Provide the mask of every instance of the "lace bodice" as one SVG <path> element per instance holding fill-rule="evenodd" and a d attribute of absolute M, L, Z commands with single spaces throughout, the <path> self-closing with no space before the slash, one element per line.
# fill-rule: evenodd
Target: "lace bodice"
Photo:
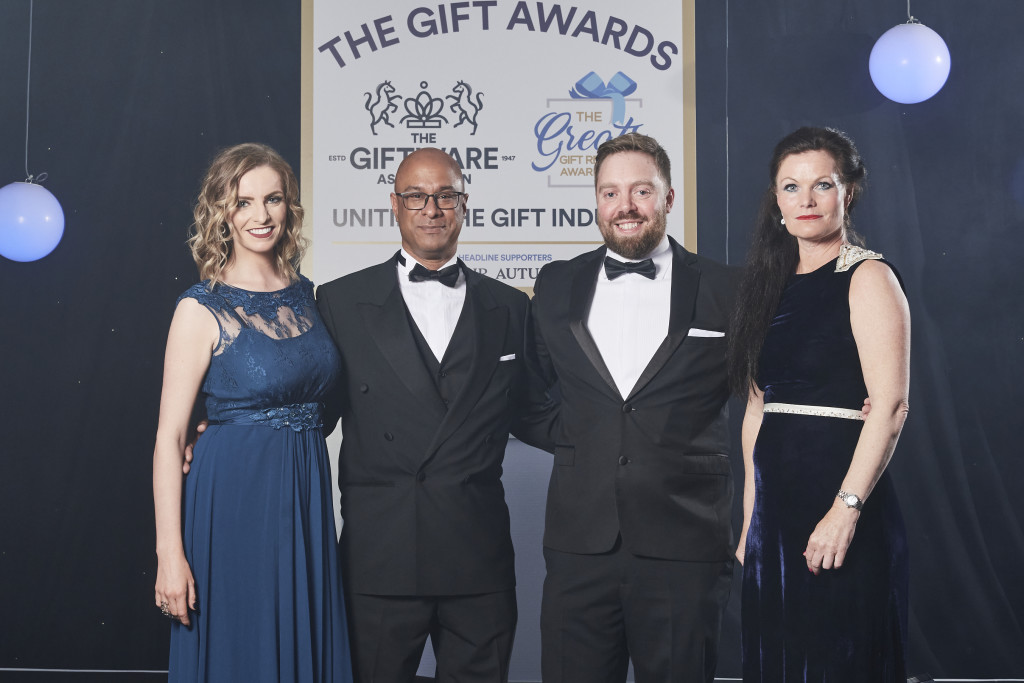
<path fill-rule="evenodd" d="M 207 308 L 217 320 L 221 336 L 201 387 L 208 417 L 214 423 L 266 424 L 275 428 L 305 429 L 319 426 L 318 412 L 312 404 L 322 401 L 336 380 L 340 366 L 338 353 L 318 314 L 311 281 L 302 277 L 282 290 L 271 292 L 251 292 L 220 283 L 210 289 L 208 280 L 193 285 L 178 299 L 192 298 Z"/>

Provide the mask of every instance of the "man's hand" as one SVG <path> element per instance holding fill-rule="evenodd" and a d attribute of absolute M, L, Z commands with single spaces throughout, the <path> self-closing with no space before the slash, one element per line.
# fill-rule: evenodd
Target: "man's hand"
<path fill-rule="evenodd" d="M 197 424 L 195 433 L 193 437 L 186 445 L 184 452 L 184 460 L 182 468 L 184 474 L 187 475 L 190 471 L 191 463 L 193 459 L 193 448 L 200 435 L 205 432 L 209 423 L 204 419 Z"/>

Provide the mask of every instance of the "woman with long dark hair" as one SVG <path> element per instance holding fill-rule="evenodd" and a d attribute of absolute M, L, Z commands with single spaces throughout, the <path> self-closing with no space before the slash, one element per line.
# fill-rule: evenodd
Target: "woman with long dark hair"
<path fill-rule="evenodd" d="M 801 128 L 777 143 L 770 165 L 770 184 L 762 201 L 730 336 L 728 355 L 732 388 L 747 399 L 742 435 L 745 470 L 743 526 L 737 556 L 743 565 L 742 601 L 744 682 L 905 682 L 904 652 L 907 629 L 907 548 L 901 514 L 886 470 L 908 411 L 910 324 L 908 308 L 897 273 L 881 256 L 862 247 L 851 227 L 850 215 L 864 188 L 866 170 L 851 139 L 832 129 Z M 871 401 L 865 418 L 860 410 L 866 397 Z"/>

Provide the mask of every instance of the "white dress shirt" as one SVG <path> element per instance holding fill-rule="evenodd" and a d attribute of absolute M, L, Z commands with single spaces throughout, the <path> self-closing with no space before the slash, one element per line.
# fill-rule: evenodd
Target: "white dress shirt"
<path fill-rule="evenodd" d="M 403 248 L 401 252 L 406 264 L 397 261 L 397 274 L 400 290 L 413 320 L 438 361 L 442 360 L 452 337 L 465 302 L 466 292 L 466 284 L 465 273 L 460 270 L 458 279 L 454 287 L 449 287 L 437 281 L 413 282 L 409 280 L 409 273 L 417 263 Z M 443 267 L 457 263 L 457 257 L 453 257 Z"/>
<path fill-rule="evenodd" d="M 619 392 L 624 398 L 629 395 L 654 354 L 667 336 L 670 316 L 673 256 L 667 235 L 649 255 L 657 269 L 654 281 L 633 273 L 627 273 L 609 281 L 602 264 L 598 276 L 594 296 L 586 322 L 599 351 L 615 382 Z M 624 262 L 645 260 L 624 258 L 609 249 L 607 255 Z"/>

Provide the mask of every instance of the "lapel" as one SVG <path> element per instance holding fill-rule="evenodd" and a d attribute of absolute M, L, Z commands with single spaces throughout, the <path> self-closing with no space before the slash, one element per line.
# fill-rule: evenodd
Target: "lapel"
<path fill-rule="evenodd" d="M 503 349 L 509 317 L 508 308 L 499 304 L 482 284 L 483 276 L 464 266 L 460 260 L 466 279 L 466 301 L 463 308 L 472 316 L 472 330 L 466 331 L 473 335 L 473 348 L 470 368 L 462 390 L 453 400 L 443 417 L 426 453 L 427 458 L 432 456 L 438 449 L 466 419 L 488 386 L 488 379 L 493 375 Z"/>
<path fill-rule="evenodd" d="M 616 400 L 620 400 L 621 396 L 612 376 L 600 353 L 596 344 L 586 325 L 586 319 L 593 297 L 599 271 L 602 266 L 607 248 L 603 246 L 581 259 L 570 284 L 569 323 L 571 332 L 587 359 L 604 382 L 604 387 Z"/>
<path fill-rule="evenodd" d="M 404 300 L 397 282 L 396 269 L 397 255 L 377 268 L 378 281 L 365 292 L 365 300 L 357 305 L 370 336 L 401 382 L 418 401 L 418 406 L 429 412 L 439 423 L 446 412 L 433 380 L 421 358 L 413 336 Z"/>
<path fill-rule="evenodd" d="M 668 334 L 651 359 L 627 398 L 631 398 L 644 388 L 662 369 L 688 334 L 690 324 L 693 318 L 700 277 L 700 271 L 697 265 L 697 259 L 670 237 L 669 239 L 673 252 L 671 308 Z"/>

